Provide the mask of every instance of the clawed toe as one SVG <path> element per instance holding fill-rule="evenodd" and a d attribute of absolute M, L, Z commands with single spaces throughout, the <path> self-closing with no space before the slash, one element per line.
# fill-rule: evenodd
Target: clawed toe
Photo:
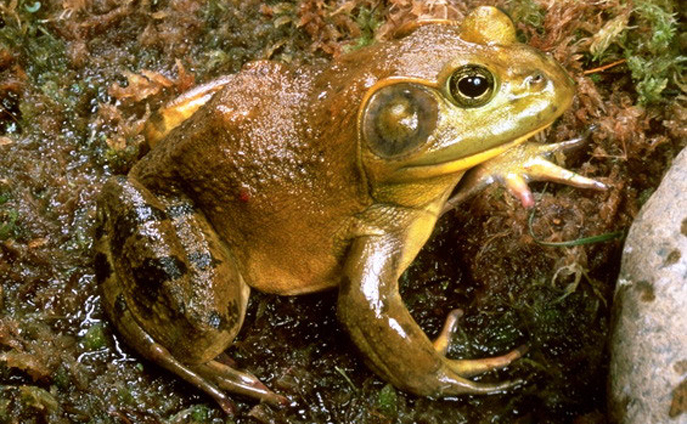
<path fill-rule="evenodd" d="M 256 377 L 249 373 L 236 370 L 224 364 L 217 361 L 210 361 L 196 367 L 199 373 L 205 378 L 214 382 L 219 388 L 241 395 L 254 398 L 276 406 L 284 406 L 289 403 L 287 398 L 273 392 Z"/>
<path fill-rule="evenodd" d="M 527 346 L 523 345 L 508 353 L 497 357 L 477 359 L 460 359 L 460 360 L 444 358 L 443 360 L 450 373 L 455 374 L 453 377 L 456 383 L 462 385 L 466 391 L 464 393 L 491 393 L 504 390 L 523 383 L 521 380 L 504 382 L 494 384 L 476 383 L 464 378 L 470 377 L 493 370 L 503 368 L 509 365 L 514 361 L 522 357 L 528 351 Z M 463 315 L 463 311 L 459 309 L 454 309 L 448 314 L 442 330 L 433 343 L 433 345 L 438 354 L 445 356 L 451 339 L 457 329 L 459 320 Z"/>
<path fill-rule="evenodd" d="M 459 309 L 453 309 L 448 315 L 445 322 L 443 327 L 439 335 L 433 343 L 435 350 L 442 355 L 445 355 L 452 337 L 455 332 L 457 327 L 458 321 L 463 315 L 463 311 Z"/>
<path fill-rule="evenodd" d="M 457 374 L 463 377 L 469 377 L 493 370 L 503 368 L 508 366 L 514 361 L 522 357 L 527 351 L 527 347 L 523 345 L 504 355 L 489 358 L 475 359 L 462 359 L 458 360 L 452 359 L 447 359 L 448 366 Z"/>

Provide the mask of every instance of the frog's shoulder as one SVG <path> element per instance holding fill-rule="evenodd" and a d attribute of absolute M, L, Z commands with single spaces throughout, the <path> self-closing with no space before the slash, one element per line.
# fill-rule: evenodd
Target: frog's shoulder
<path fill-rule="evenodd" d="M 226 120 L 226 124 L 235 124 L 245 121 L 255 122 L 256 114 L 267 116 L 277 112 L 289 113 L 299 107 L 309 89 L 312 78 L 307 71 L 283 63 L 270 60 L 259 60 L 245 64 L 241 71 L 231 77 L 231 81 L 224 86 L 213 98 L 209 105 L 208 111 L 217 113 Z"/>

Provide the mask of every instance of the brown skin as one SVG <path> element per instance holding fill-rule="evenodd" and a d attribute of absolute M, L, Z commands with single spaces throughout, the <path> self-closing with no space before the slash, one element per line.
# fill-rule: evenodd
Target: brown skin
<path fill-rule="evenodd" d="M 98 265 L 106 309 L 123 337 L 144 355 L 209 393 L 229 412 L 232 404 L 223 389 L 278 404 L 286 402 L 254 377 L 212 360 L 230 345 L 242 323 L 250 287 L 287 296 L 339 286 L 338 317 L 370 365 L 383 379 L 417 395 L 448 396 L 466 393 L 491 393 L 512 386 L 512 382 L 486 386 L 464 378 L 506 365 L 521 355 L 521 350 L 493 359 L 451 360 L 443 356 L 458 315 L 452 312 L 442 335 L 432 344 L 412 318 L 398 293 L 397 280 L 427 240 L 450 195 L 466 170 L 484 164 L 465 190 L 469 192 L 499 178 L 528 205 L 526 180 L 533 178 L 559 180 L 582 187 L 603 188 L 599 183 L 577 176 L 541 159 L 541 155 L 562 146 L 544 147 L 522 142 L 554 121 L 571 103 L 573 88 L 569 77 L 553 60 L 527 46 L 515 42 L 514 27 L 504 14 L 489 6 L 475 10 L 460 27 L 448 22 L 435 22 L 407 29 L 408 36 L 345 55 L 326 68 L 294 69 L 271 61 L 252 62 L 241 72 L 194 89 L 158 112 L 146 128 L 152 150 L 127 175 L 107 182 L 99 201 Z"/>

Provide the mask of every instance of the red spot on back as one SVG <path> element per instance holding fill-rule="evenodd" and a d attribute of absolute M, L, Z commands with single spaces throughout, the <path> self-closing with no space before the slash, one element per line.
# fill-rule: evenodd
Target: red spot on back
<path fill-rule="evenodd" d="M 241 202 L 242 202 L 246 203 L 250 201 L 251 197 L 251 195 L 247 189 L 243 188 L 239 191 L 238 198 Z"/>

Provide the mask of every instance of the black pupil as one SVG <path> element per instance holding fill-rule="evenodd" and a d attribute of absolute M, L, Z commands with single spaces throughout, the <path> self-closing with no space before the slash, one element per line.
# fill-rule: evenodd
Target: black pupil
<path fill-rule="evenodd" d="M 458 84 L 458 88 L 461 93 L 467 97 L 476 98 L 484 94 L 488 89 L 488 82 L 486 78 L 480 75 L 472 75 L 461 78 Z"/>

